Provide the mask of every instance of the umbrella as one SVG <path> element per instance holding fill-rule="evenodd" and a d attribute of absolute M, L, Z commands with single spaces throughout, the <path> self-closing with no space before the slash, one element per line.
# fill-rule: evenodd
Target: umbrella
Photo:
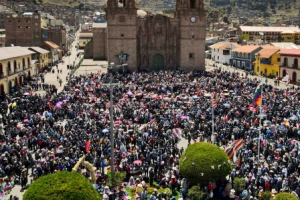
<path fill-rule="evenodd" d="M 26 93 L 22 94 L 26 96 L 30 94 L 27 92 Z"/>
<path fill-rule="evenodd" d="M 230 107 L 230 104 L 228 103 L 222 104 L 226 107 Z"/>
<path fill-rule="evenodd" d="M 136 160 L 132 163 L 137 164 L 142 164 L 142 161 L 140 160 Z"/>
<path fill-rule="evenodd" d="M 65 157 L 65 160 L 69 160 L 69 157 Z"/>
<path fill-rule="evenodd" d="M 23 119 L 25 120 L 22 122 L 27 123 L 30 121 L 28 119 Z"/>
<path fill-rule="evenodd" d="M 64 102 L 60 101 L 55 104 L 64 104 L 62 103 Z"/>
<path fill-rule="evenodd" d="M 134 94 L 129 90 L 126 94 L 131 96 L 132 95 Z"/>
<path fill-rule="evenodd" d="M 104 133 L 108 133 L 110 131 L 107 129 L 103 129 L 102 132 Z"/>
<path fill-rule="evenodd" d="M 46 115 L 46 117 L 48 117 L 52 116 L 52 113 L 51 112 L 47 112 Z"/>
<path fill-rule="evenodd" d="M 87 85 L 90 83 L 86 82 L 83 84 Z"/>
<path fill-rule="evenodd" d="M 157 99 L 158 95 L 156 94 L 155 94 L 150 97 L 153 99 Z"/>
<path fill-rule="evenodd" d="M 17 125 L 17 129 L 20 130 L 22 130 L 24 127 L 21 125 Z"/>
<path fill-rule="evenodd" d="M 268 120 L 264 120 L 263 123 L 263 124 L 270 125 L 272 124 L 272 122 Z"/>
<path fill-rule="evenodd" d="M 147 95 L 148 96 L 146 96 L 143 98 L 149 99 L 151 97 Z"/>
<path fill-rule="evenodd" d="M 204 94 L 205 97 L 211 97 L 211 94 L 209 93 Z"/>
<path fill-rule="evenodd" d="M 12 107 L 16 107 L 16 103 L 12 103 L 11 107 L 12 105 Z"/>
<path fill-rule="evenodd" d="M 135 96 L 142 96 L 143 93 L 140 92 L 140 93 L 135 94 Z"/>
<path fill-rule="evenodd" d="M 191 98 L 196 99 L 200 98 L 196 95 L 195 95 Z"/>
<path fill-rule="evenodd" d="M 56 104 L 55 106 L 56 108 L 60 108 L 61 106 L 61 104 Z"/>
<path fill-rule="evenodd" d="M 291 117 L 290 116 L 290 120 L 294 121 L 298 120 L 298 117 L 294 115 Z"/>
<path fill-rule="evenodd" d="M 64 99 L 63 102 L 64 103 L 68 102 L 68 100 Z"/>
<path fill-rule="evenodd" d="M 64 152 L 63 150 L 57 150 L 57 153 L 60 154 Z"/>

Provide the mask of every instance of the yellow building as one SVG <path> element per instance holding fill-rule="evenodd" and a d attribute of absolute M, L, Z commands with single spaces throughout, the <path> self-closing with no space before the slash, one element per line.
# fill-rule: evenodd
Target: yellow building
<path fill-rule="evenodd" d="M 36 62 L 32 64 L 36 64 L 37 68 L 36 67 L 37 71 L 34 73 L 37 74 L 44 71 L 44 68 L 48 66 L 49 60 L 49 56 L 48 56 L 50 52 L 49 51 L 39 47 L 30 47 L 29 50 L 33 51 L 37 54 L 33 55 L 32 60 L 36 60 Z"/>
<path fill-rule="evenodd" d="M 295 43 L 295 40 L 296 32 L 292 30 L 287 30 L 280 33 L 281 38 L 281 42 L 290 42 Z"/>
<path fill-rule="evenodd" d="M 32 55 L 36 53 L 34 52 L 29 50 L 28 47 L 23 47 L 16 46 L 12 47 L 4 47 L 0 48 L 0 96 L 4 96 L 2 95 L 9 93 L 13 90 L 15 86 L 18 86 L 22 84 L 26 78 L 35 75 L 34 73 L 35 69 L 32 64 Z"/>
<path fill-rule="evenodd" d="M 264 45 L 266 46 L 262 46 L 262 48 L 259 52 L 255 54 L 255 65 L 254 70 L 255 74 L 260 75 L 265 75 L 275 77 L 279 77 L 280 75 L 280 55 L 279 53 L 280 49 L 276 47 L 272 46 L 270 46 Z"/>

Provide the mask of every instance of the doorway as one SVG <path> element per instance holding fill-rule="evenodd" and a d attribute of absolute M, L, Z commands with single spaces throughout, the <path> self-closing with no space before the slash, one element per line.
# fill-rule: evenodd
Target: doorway
<path fill-rule="evenodd" d="M 164 70 L 164 57 L 160 54 L 155 54 L 152 59 L 152 70 Z"/>

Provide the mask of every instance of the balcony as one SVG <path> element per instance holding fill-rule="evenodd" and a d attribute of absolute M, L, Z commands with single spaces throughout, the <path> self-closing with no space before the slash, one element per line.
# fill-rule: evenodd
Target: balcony
<path fill-rule="evenodd" d="M 11 70 L 9 70 L 8 73 L 8 75 L 12 75 L 14 72 Z"/>
<path fill-rule="evenodd" d="M 4 78 L 4 73 L 2 72 L 0 72 L 0 78 Z"/>
<path fill-rule="evenodd" d="M 267 60 L 260 60 L 261 65 L 262 64 L 266 64 L 270 65 L 271 63 L 271 61 Z"/>
<path fill-rule="evenodd" d="M 283 67 L 287 67 L 287 62 L 286 64 L 285 62 L 280 65 Z"/>
<path fill-rule="evenodd" d="M 298 68 L 298 64 L 294 64 L 293 63 L 292 68 Z"/>

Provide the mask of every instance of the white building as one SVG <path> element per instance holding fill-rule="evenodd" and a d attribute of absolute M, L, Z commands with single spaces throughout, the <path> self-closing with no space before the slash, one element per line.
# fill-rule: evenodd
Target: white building
<path fill-rule="evenodd" d="M 217 62 L 224 64 L 226 63 L 229 64 L 231 63 L 231 51 L 236 48 L 241 46 L 239 44 L 230 42 L 222 42 L 210 46 L 211 50 L 211 59 Z"/>

